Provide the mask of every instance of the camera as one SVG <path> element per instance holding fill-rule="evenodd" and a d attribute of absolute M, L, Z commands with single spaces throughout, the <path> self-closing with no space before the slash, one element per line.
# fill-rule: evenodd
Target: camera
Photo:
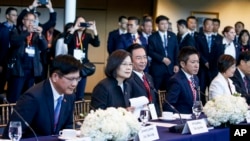
<path fill-rule="evenodd" d="M 80 23 L 80 27 L 89 27 L 93 24 L 91 24 L 87 22 L 83 23 Z"/>
<path fill-rule="evenodd" d="M 50 0 L 39 0 L 38 3 L 42 5 L 44 5 L 48 4 L 48 1 Z"/>

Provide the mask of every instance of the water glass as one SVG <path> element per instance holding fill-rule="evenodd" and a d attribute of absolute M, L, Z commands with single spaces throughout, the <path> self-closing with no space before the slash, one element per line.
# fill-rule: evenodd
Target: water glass
<path fill-rule="evenodd" d="M 13 141 L 19 141 L 21 139 L 22 133 L 22 129 L 21 122 L 19 121 L 10 121 L 9 128 L 9 132 L 8 130 L 9 134 L 9 138 Z"/>
<path fill-rule="evenodd" d="M 142 109 L 140 112 L 140 117 L 139 117 L 142 123 L 142 126 L 146 126 L 147 123 L 149 119 L 149 110 L 145 109 Z"/>
<path fill-rule="evenodd" d="M 194 101 L 192 109 L 193 113 L 194 114 L 196 119 L 198 119 L 203 109 L 203 106 L 201 101 Z"/>

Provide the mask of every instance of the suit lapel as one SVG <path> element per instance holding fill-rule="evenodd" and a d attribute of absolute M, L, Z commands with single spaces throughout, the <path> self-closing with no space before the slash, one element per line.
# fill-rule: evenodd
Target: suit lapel
<path fill-rule="evenodd" d="M 47 106 L 49 113 L 48 113 L 50 118 L 48 119 L 50 119 L 50 123 L 51 131 L 55 130 L 54 129 L 54 106 L 53 95 L 51 85 L 49 81 L 50 80 L 46 80 L 45 85 L 44 92 L 45 90 L 44 94 L 46 95 L 46 100 Z"/>
<path fill-rule="evenodd" d="M 186 76 L 183 71 L 179 71 L 181 72 L 181 78 L 183 81 L 183 83 L 186 91 L 187 89 L 188 93 L 185 94 L 188 94 L 188 96 L 191 102 L 192 100 L 193 102 L 193 92 L 190 86 L 188 78 Z"/>
<path fill-rule="evenodd" d="M 161 53 L 165 54 L 165 51 L 163 46 L 163 42 L 159 33 L 160 32 L 157 32 L 156 37 L 156 43 L 158 43 L 157 47 L 162 51 L 159 52 L 163 52 Z"/>

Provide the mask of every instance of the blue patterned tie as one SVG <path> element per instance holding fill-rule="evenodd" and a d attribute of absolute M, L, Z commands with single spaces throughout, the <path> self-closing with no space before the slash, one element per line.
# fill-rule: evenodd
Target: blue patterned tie
<path fill-rule="evenodd" d="M 210 36 L 212 35 L 208 36 L 207 42 L 208 44 L 209 52 L 211 52 L 211 48 L 212 40 L 212 36 Z"/>
<path fill-rule="evenodd" d="M 168 55 L 167 48 L 168 41 L 167 40 L 166 34 L 164 34 L 163 39 L 164 37 L 163 48 L 164 46 L 166 57 Z"/>
<path fill-rule="evenodd" d="M 54 132 L 56 129 L 57 125 L 60 113 L 62 98 L 63 100 L 63 96 L 60 96 L 57 100 L 57 104 L 55 109 L 54 110 Z"/>

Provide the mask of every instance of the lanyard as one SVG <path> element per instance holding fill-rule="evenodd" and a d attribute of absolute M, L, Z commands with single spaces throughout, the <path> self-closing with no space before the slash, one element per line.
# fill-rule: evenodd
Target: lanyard
<path fill-rule="evenodd" d="M 83 45 L 82 42 L 85 38 L 85 34 L 82 34 L 81 39 L 78 35 L 77 33 L 76 38 L 76 48 L 80 49 L 78 48 L 83 49 Z"/>
<path fill-rule="evenodd" d="M 31 41 L 33 34 L 34 33 L 30 33 L 30 35 L 26 37 L 27 41 L 27 46 L 32 46 L 32 42 Z"/>
<path fill-rule="evenodd" d="M 48 30 L 47 32 L 47 34 L 46 38 L 48 42 L 48 48 L 50 48 L 52 44 L 52 32 L 51 34 Z"/>

